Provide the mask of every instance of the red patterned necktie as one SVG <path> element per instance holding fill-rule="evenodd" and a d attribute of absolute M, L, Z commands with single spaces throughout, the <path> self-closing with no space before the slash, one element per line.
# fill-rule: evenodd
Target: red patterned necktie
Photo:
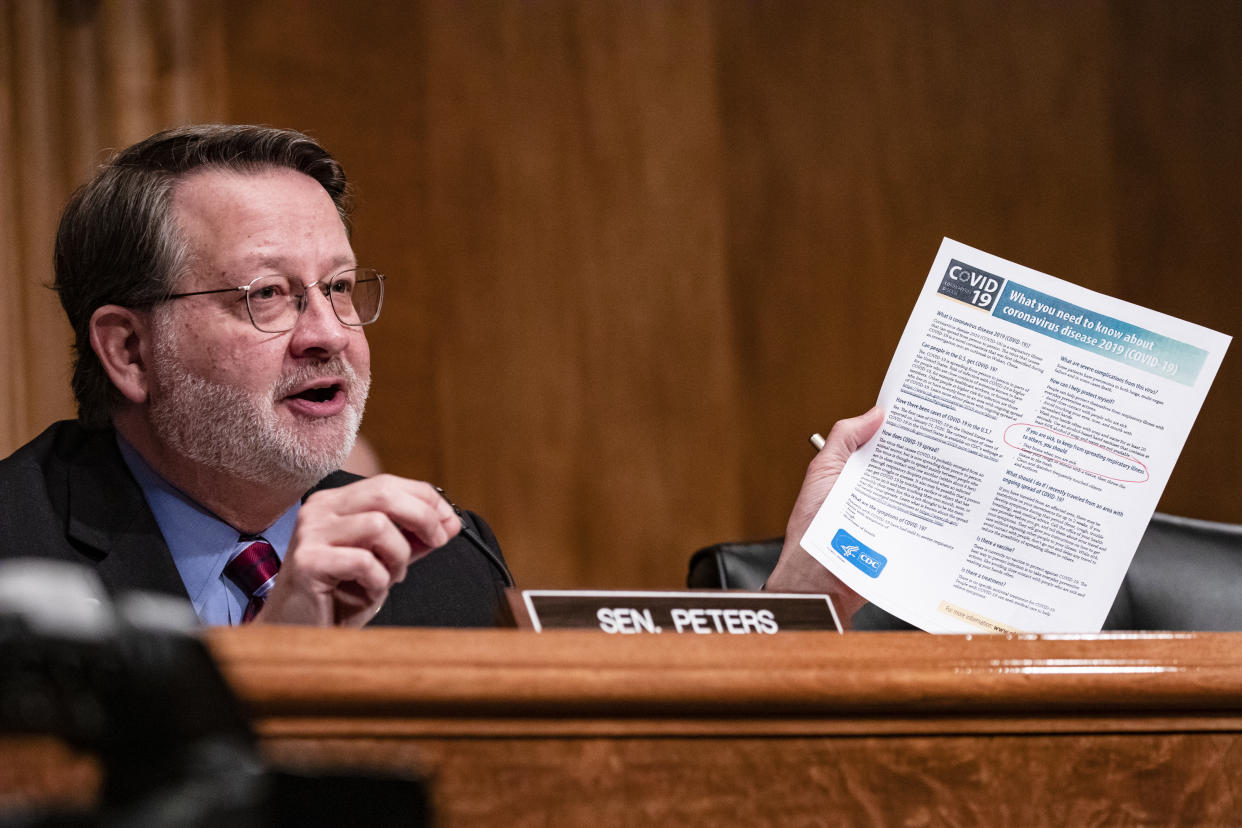
<path fill-rule="evenodd" d="M 243 624 L 251 621 L 263 606 L 266 595 L 270 590 L 280 566 L 280 561 L 271 545 L 264 541 L 260 540 L 247 546 L 224 567 L 224 574 L 231 580 L 250 598 L 241 619 Z"/>

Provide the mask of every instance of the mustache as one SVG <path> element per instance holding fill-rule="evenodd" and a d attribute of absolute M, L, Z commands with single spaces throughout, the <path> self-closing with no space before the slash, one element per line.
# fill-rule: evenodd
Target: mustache
<path fill-rule="evenodd" d="M 313 365 L 302 365 L 282 376 L 276 383 L 273 389 L 273 398 L 279 400 L 318 380 L 328 378 L 343 379 L 343 390 L 348 394 L 360 387 L 369 386 L 369 378 L 363 378 L 361 382 L 358 373 L 349 362 L 339 355 L 335 355 L 325 362 Z"/>

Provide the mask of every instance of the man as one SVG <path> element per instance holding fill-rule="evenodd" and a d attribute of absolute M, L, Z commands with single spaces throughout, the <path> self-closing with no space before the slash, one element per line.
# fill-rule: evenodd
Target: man
<path fill-rule="evenodd" d="M 56 287 L 75 334 L 74 388 L 79 420 L 60 422 L 0 464 L 0 534 L 4 557 L 41 556 L 91 564 L 111 591 L 141 589 L 188 597 L 205 623 L 265 622 L 359 626 L 370 623 L 452 626 L 491 624 L 509 577 L 490 531 L 475 515 L 459 515 L 431 485 L 386 475 L 363 479 L 337 472 L 355 441 L 370 383 L 369 352 L 364 327 L 379 317 L 385 276 L 358 266 L 347 235 L 346 179 L 337 161 L 304 134 L 261 127 L 207 125 L 167 130 L 121 152 L 72 198 L 62 217 L 55 250 Z"/>

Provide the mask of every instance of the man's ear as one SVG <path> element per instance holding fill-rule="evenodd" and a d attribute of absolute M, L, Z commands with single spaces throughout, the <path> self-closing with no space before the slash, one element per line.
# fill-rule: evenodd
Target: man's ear
<path fill-rule="evenodd" d="M 104 305 L 95 310 L 90 321 L 90 343 L 113 384 L 127 400 L 138 405 L 146 401 L 148 389 L 148 367 L 145 355 L 149 353 L 150 330 L 146 315 L 118 305 Z"/>

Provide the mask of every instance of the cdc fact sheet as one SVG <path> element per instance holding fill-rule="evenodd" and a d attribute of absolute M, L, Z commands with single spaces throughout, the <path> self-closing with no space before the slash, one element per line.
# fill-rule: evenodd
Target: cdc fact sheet
<path fill-rule="evenodd" d="M 851 458 L 802 540 L 802 546 L 845 584 L 879 607 L 924 630 L 938 633 L 1099 631 L 1229 344 L 1231 337 L 1066 282 L 945 238 L 900 340 L 877 401 L 886 414 L 879 431 Z"/>

